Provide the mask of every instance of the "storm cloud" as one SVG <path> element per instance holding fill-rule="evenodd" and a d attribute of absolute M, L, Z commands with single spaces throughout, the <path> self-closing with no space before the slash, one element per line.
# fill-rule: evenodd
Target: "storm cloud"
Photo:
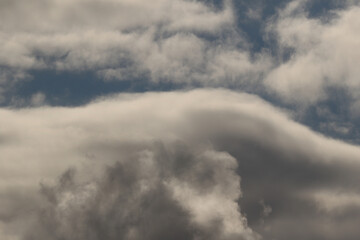
<path fill-rule="evenodd" d="M 123 94 L 96 101 L 86 106 L 75 108 L 62 108 L 46 107 L 18 110 L 1 110 L 1 125 L 8 127 L 2 129 L 0 154 L 7 157 L 1 159 L 1 193 L 8 206 L 1 216 L 3 239 L 169 239 L 295 239 L 337 239 L 341 237 L 356 239 L 360 234 L 356 225 L 360 217 L 359 190 L 357 183 L 360 179 L 359 148 L 319 135 L 291 120 L 287 113 L 273 107 L 256 96 L 223 90 L 199 90 L 187 92 L 132 94 Z"/>

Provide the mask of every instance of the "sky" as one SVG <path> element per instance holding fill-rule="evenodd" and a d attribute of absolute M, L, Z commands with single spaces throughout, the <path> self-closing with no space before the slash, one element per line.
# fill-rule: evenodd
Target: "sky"
<path fill-rule="evenodd" d="M 339 239 L 356 240 L 360 239 L 360 146 L 360 67 L 360 2 L 355 0 L 59 0 L 0 0 L 0 239 L 5 240 L 233 240 L 335 240 Z"/>

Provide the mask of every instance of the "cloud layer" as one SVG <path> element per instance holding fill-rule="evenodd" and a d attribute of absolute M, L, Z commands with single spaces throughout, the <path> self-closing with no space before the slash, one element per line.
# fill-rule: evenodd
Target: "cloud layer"
<path fill-rule="evenodd" d="M 6 240 L 110 240 L 115 239 L 138 240 L 142 239 L 247 240 L 359 239 L 360 203 L 360 148 L 319 134 L 293 120 L 300 121 L 321 132 L 354 142 L 360 142 L 358 123 L 360 115 L 359 75 L 360 47 L 359 38 L 360 12 L 359 1 L 318 1 L 298 0 L 248 1 L 130 0 L 33 0 L 2 0 L 0 6 L 0 121 L 0 238 Z M 68 108 L 61 106 L 73 104 L 73 96 L 86 105 Z M 128 93 L 117 94 L 121 91 L 145 92 L 150 89 L 169 92 Z M 264 101 L 262 97 L 283 108 L 279 109 Z M 179 91 L 179 89 L 205 88 L 201 90 Z M 139 89 L 131 90 L 132 84 L 142 85 Z"/>
<path fill-rule="evenodd" d="M 292 121 L 283 113 L 254 96 L 222 90 L 201 90 L 188 92 L 151 93 L 134 95 L 124 94 L 97 101 L 86 106 L 75 108 L 41 108 L 18 110 L 1 110 L 1 125 L 7 127 L 1 130 L 1 159 L 1 192 L 3 204 L 7 206 L 1 213 L 2 239 L 119 239 L 165 239 L 169 238 L 194 239 L 258 239 L 260 235 L 265 239 L 337 239 L 341 237 L 356 239 L 360 234 L 354 224 L 359 220 L 359 188 L 356 183 L 360 180 L 359 148 L 323 137 Z M 299 225 L 306 226 L 306 231 L 299 230 Z"/>

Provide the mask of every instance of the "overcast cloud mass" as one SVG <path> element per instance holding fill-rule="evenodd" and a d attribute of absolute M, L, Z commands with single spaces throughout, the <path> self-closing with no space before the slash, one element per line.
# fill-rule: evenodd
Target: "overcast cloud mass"
<path fill-rule="evenodd" d="M 360 71 L 357 65 L 360 60 L 360 2 L 356 0 L 152 0 L 0 0 L 0 240 L 7 240 L 244 240 L 339 240 L 358 240 L 360 236 L 360 129 Z"/>

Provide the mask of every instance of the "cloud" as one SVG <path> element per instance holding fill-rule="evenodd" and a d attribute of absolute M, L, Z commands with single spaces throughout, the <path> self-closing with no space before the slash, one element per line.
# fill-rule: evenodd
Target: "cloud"
<path fill-rule="evenodd" d="M 340 192 L 319 192 L 313 193 L 314 195 L 315 200 L 317 201 L 319 205 L 324 211 L 332 213 L 338 213 L 345 210 L 343 209 L 345 208 L 350 208 L 351 211 L 353 206 L 356 210 L 359 206 L 360 202 L 360 198 L 359 194 L 355 193 L 349 193 L 338 191 Z"/>
<path fill-rule="evenodd" d="M 168 82 L 191 86 L 195 85 L 212 86 L 248 85 L 259 80 L 262 75 L 272 64 L 267 54 L 252 54 L 249 50 L 250 45 L 236 25 L 236 14 L 232 1 L 226 0 L 217 7 L 206 2 L 178 0 L 174 1 L 160 0 L 150 2 L 141 0 L 131 1 L 123 0 L 119 1 L 107 0 L 48 1 L 36 0 L 31 5 L 26 1 L 19 0 L 14 2 L 6 1 L 1 4 L 0 21 L 7 24 L 0 24 L 0 61 L 1 69 L 30 75 L 35 71 L 78 72 L 89 72 L 96 73 L 98 77 L 104 80 L 130 80 L 138 78 L 157 83 Z M 8 77 L 3 80 L 7 86 L 14 81 Z"/>
<path fill-rule="evenodd" d="M 32 228 L 24 239 L 170 239 L 259 239 L 243 222 L 235 201 L 239 195 L 239 177 L 235 174 L 236 160 L 225 154 L 206 151 L 202 153 L 191 153 L 188 148 L 178 147 L 169 151 L 162 146 L 139 153 L 137 158 L 119 162 L 107 168 L 103 177 L 99 181 L 81 184 L 75 182 L 73 170 L 69 170 L 61 176 L 57 185 L 53 187 L 44 186 L 42 191 L 48 200 L 48 204 L 41 214 L 37 229 Z M 219 210 L 209 211 L 215 207 Z"/>
<path fill-rule="evenodd" d="M 357 77 L 359 73 L 356 63 L 359 59 L 359 44 L 357 40 L 359 37 L 359 32 L 355 29 L 360 20 L 359 16 L 359 6 L 350 4 L 345 9 L 332 11 L 332 16 L 328 17 L 327 20 L 313 18 L 309 17 L 309 13 L 305 10 L 304 6 L 307 1 L 294 1 L 284 9 L 280 11 L 278 19 L 269 27 L 276 32 L 278 39 L 280 48 L 284 51 L 292 51 L 290 59 L 283 62 L 268 75 L 265 80 L 265 84 L 279 95 L 284 100 L 288 102 L 294 102 L 307 105 L 315 104 L 319 101 L 327 98 L 331 98 L 327 90 L 331 87 L 342 87 L 348 90 L 355 99 L 359 98 L 357 93 L 359 87 Z"/>
<path fill-rule="evenodd" d="M 51 107 L 46 106 L 31 109 L 1 110 L 1 120 L 0 143 L 1 167 L 0 189 L 1 201 L 8 206 L 1 215 L 1 235 L 10 239 L 119 239 L 162 239 L 180 237 L 191 239 L 258 239 L 260 234 L 264 239 L 310 239 L 316 238 L 337 239 L 343 235 L 348 239 L 357 239 L 360 233 L 354 225 L 360 218 L 359 204 L 356 197 L 360 190 L 356 184 L 359 180 L 359 147 L 326 138 L 293 121 L 284 113 L 255 96 L 223 90 L 199 90 L 187 92 L 149 93 L 139 94 L 123 94 L 101 99 L 84 106 L 73 108 Z M 306 226 L 307 231 L 300 231 L 298 225 Z M 339 191 L 346 193 L 347 198 L 338 195 Z M 40 182 L 42 194 L 38 194 Z"/>
<path fill-rule="evenodd" d="M 121 62 L 134 60 L 137 51 L 141 51 L 145 54 L 150 51 L 152 46 L 158 45 L 165 34 L 170 36 L 180 32 L 202 32 L 210 34 L 223 31 L 222 28 L 232 23 L 233 19 L 230 1 L 225 1 L 223 11 L 217 11 L 200 2 L 156 0 L 150 3 L 146 1 L 113 1 L 109 0 L 103 1 L 90 0 L 68 1 L 45 1 L 39 0 L 30 5 L 26 1 L 2 2 L 1 22 L 6 24 L 1 24 L 2 46 L 2 66 L 24 69 L 37 69 L 50 68 L 76 70 L 119 66 Z"/>
<path fill-rule="evenodd" d="M 32 81 L 33 72 L 93 74 L 105 81 L 131 81 L 138 79 L 152 83 L 170 83 L 180 87 L 208 86 L 241 89 L 276 99 L 277 104 L 295 106 L 293 116 L 316 117 L 318 128 L 325 132 L 332 131 L 344 136 L 355 130 L 354 120 L 360 116 L 358 75 L 359 45 L 357 28 L 360 18 L 359 1 L 346 1 L 341 8 L 315 16 L 309 9 L 309 1 L 275 1 L 280 7 L 275 16 L 267 16 L 268 7 L 260 0 L 240 16 L 234 1 L 226 0 L 217 5 L 205 1 L 169 0 L 106 0 L 46 1 L 4 0 L 0 4 L 0 103 L 7 102 L 18 109 L 0 109 L 0 151 L 0 205 L 0 237 L 5 240 L 78 239 L 216 239 L 220 240 L 249 239 L 359 239 L 360 233 L 356 225 L 360 220 L 359 188 L 356 184 L 360 179 L 359 147 L 324 137 L 293 121 L 285 111 L 273 107 L 256 96 L 224 90 L 205 89 L 197 91 L 114 95 L 95 100 L 87 105 L 71 108 L 45 106 L 55 96 L 35 86 L 28 97 L 11 95 L 19 82 Z M 259 25 L 259 37 L 264 44 L 256 51 L 240 23 L 242 17 Z M 342 104 L 347 110 L 335 110 Z"/>
<path fill-rule="evenodd" d="M 260 94 L 276 94 L 282 103 L 294 103 L 308 106 L 331 97 L 328 88 L 341 87 L 347 89 L 355 100 L 359 98 L 357 77 L 359 73 L 356 64 L 359 57 L 358 34 L 356 27 L 359 20 L 359 10 L 358 1 L 347 1 L 341 4 L 334 0 L 331 4 L 344 6 L 317 17 L 310 16 L 309 1 L 275 1 L 280 10 L 273 16 L 267 16 L 266 10 L 268 6 L 260 1 L 243 13 L 238 9 L 236 4 L 229 0 L 222 1 L 217 7 L 207 1 L 163 0 L 149 1 L 107 0 L 48 1 L 36 0 L 30 5 L 26 0 L 2 1 L 0 16 L 0 62 L 2 73 L 0 83 L 3 98 L 15 83 L 23 79 L 29 79 L 32 71 L 74 72 L 93 73 L 104 81 L 142 79 L 147 82 L 156 83 L 175 83 L 182 87 L 206 86 L 236 88 Z M 238 23 L 239 19 L 247 16 L 252 19 L 265 19 L 257 36 L 263 43 L 258 52 L 252 50 L 252 39 L 244 33 L 244 26 Z M 357 104 L 351 103 L 355 112 Z"/>

